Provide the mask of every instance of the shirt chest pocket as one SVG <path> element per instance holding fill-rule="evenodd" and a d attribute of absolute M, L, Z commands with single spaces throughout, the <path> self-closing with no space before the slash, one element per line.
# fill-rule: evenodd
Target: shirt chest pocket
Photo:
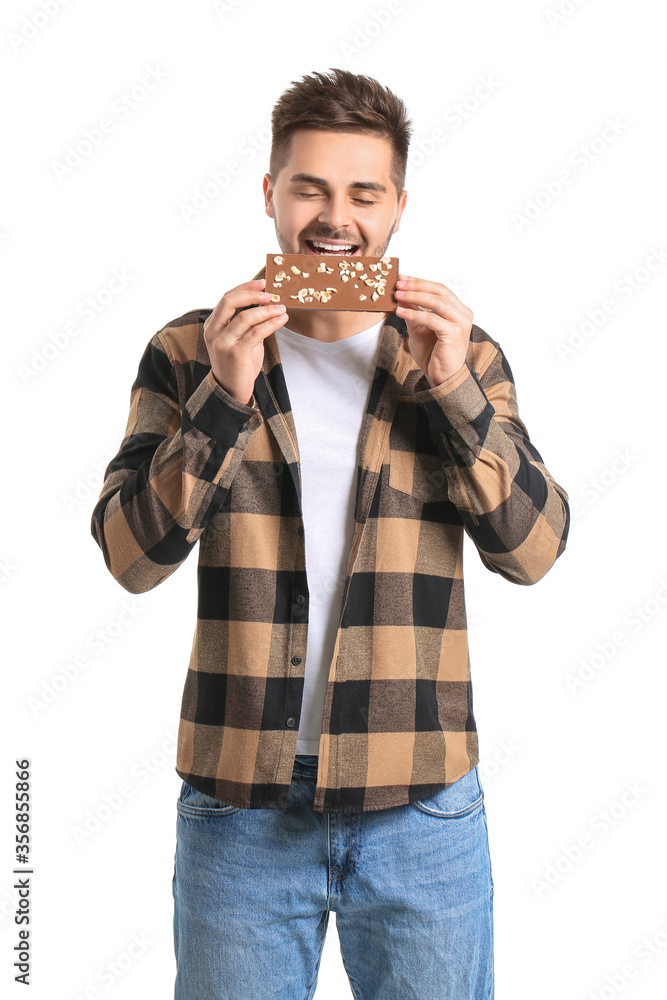
<path fill-rule="evenodd" d="M 389 471 L 389 487 L 411 496 L 425 503 L 447 500 L 449 496 L 448 485 L 443 461 L 438 454 L 428 454 L 415 451 L 408 451 L 391 448 L 390 452 Z"/>
<path fill-rule="evenodd" d="M 389 471 L 388 482 L 390 487 L 425 503 L 447 500 L 449 495 L 445 461 L 441 457 L 433 440 L 426 414 L 410 397 L 399 397 L 389 439 Z"/>

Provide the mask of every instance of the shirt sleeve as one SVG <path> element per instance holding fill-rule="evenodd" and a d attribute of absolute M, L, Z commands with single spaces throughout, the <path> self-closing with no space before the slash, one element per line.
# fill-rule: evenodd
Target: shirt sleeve
<path fill-rule="evenodd" d="M 158 332 L 146 346 L 130 396 L 130 407 L 125 434 L 119 450 L 106 469 L 103 486 L 91 520 L 91 532 L 103 552 L 108 570 L 125 589 L 135 594 L 151 590 L 175 571 L 188 555 L 211 519 L 222 507 L 250 436 L 263 419 L 254 405 L 240 403 L 220 386 L 211 369 L 180 408 L 173 359 Z"/>
<path fill-rule="evenodd" d="M 510 367 L 499 345 L 478 328 L 474 328 L 483 334 L 485 353 L 491 352 L 490 360 L 480 375 L 470 363 L 474 356 L 474 346 L 461 369 L 441 384 L 431 387 L 423 374 L 415 385 L 415 401 L 426 409 L 432 436 L 442 460 L 452 502 L 457 506 L 466 532 L 473 541 L 485 566 L 514 583 L 528 585 L 541 579 L 564 550 L 570 523 L 568 495 L 546 468 L 540 454 L 530 440 L 527 428 L 519 416 L 515 385 Z"/>

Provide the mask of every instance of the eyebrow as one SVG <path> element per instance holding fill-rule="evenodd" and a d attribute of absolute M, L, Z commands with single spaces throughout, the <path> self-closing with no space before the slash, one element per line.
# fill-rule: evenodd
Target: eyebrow
<path fill-rule="evenodd" d="M 367 181 L 357 181 L 349 185 L 349 189 L 361 189 L 374 191 L 386 194 L 388 189 L 383 185 L 377 182 Z M 296 173 L 290 178 L 290 182 L 295 183 L 302 182 L 309 183 L 325 187 L 327 186 L 326 180 L 306 173 Z"/>

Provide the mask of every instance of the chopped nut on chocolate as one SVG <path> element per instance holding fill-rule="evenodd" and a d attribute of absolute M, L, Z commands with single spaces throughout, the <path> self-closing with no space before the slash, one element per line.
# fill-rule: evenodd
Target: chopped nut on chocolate
<path fill-rule="evenodd" d="M 395 311 L 398 304 L 394 295 L 396 284 L 395 277 L 387 279 L 390 268 L 394 277 L 399 273 L 398 259 L 389 257 L 344 257 L 335 263 L 331 255 L 297 254 L 282 254 L 281 259 L 282 268 L 278 266 L 273 255 L 267 255 L 266 278 L 266 287 L 282 290 L 282 283 L 297 277 L 297 289 L 294 294 L 286 295 L 290 300 L 290 308 L 330 308 L 335 309 L 386 312 Z M 301 285 L 299 278 L 305 282 L 309 279 L 313 283 Z M 333 281 L 333 285 L 324 285 L 326 280 Z"/>

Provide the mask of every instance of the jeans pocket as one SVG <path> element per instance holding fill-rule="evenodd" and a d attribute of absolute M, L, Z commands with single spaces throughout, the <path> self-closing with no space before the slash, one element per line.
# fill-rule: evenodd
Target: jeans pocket
<path fill-rule="evenodd" d="M 410 804 L 423 812 L 444 819 L 455 819 L 473 814 L 482 808 L 484 795 L 478 776 L 477 764 L 471 770 L 447 787 L 439 790 L 429 797 L 414 801 Z"/>
<path fill-rule="evenodd" d="M 218 815 L 227 815 L 241 811 L 240 807 L 224 803 L 196 789 L 184 780 L 177 803 L 177 810 L 179 814 L 184 815 L 204 817 Z"/>

